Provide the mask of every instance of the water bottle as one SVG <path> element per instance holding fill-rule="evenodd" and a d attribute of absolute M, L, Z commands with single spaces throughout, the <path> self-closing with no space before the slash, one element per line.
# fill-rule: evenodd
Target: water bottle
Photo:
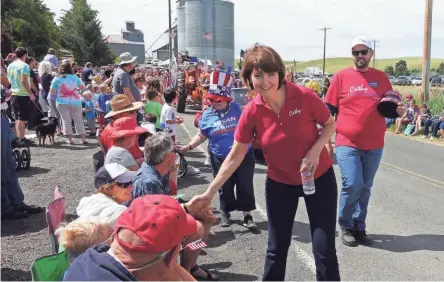
<path fill-rule="evenodd" d="M 311 195 L 315 193 L 315 185 L 314 180 L 313 173 L 309 171 L 303 171 L 302 170 L 301 175 L 303 190 L 304 194 L 309 195 Z"/>

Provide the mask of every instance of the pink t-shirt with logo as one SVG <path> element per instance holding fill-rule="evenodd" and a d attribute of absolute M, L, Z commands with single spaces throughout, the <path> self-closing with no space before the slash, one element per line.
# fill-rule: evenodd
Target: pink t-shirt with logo
<path fill-rule="evenodd" d="M 329 104 L 338 108 L 338 115 L 336 123 L 336 146 L 349 146 L 364 150 L 378 149 L 384 147 L 384 137 L 386 128 L 384 117 L 379 114 L 377 107 L 383 94 L 393 89 L 392 88 L 389 78 L 384 72 L 371 68 L 364 72 L 357 71 L 353 68 L 348 68 L 337 73 L 332 79 L 324 101 Z"/>
<path fill-rule="evenodd" d="M 250 143 L 255 135 L 262 147 L 265 159 L 268 165 L 267 177 L 281 183 L 292 185 L 302 185 L 300 170 L 302 160 L 315 143 L 319 137 L 317 124 L 324 124 L 330 118 L 330 112 L 324 102 L 310 89 L 291 83 L 285 83 L 286 89 L 286 100 L 279 114 L 272 111 L 264 102 L 260 95 L 256 95 L 254 99 L 244 109 L 237 126 L 235 133 L 235 140 L 241 143 L 246 144 Z M 332 160 L 325 147 L 324 147 L 320 154 L 319 164 L 315 172 L 314 177 L 316 179 L 324 174 L 332 165 Z"/>

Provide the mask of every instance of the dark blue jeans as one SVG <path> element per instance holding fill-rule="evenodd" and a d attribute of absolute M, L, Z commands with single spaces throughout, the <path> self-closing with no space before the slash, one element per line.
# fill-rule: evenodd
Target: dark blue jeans
<path fill-rule="evenodd" d="M 431 133 L 432 137 L 437 137 L 439 129 L 440 129 L 440 124 L 444 121 L 438 120 L 431 120 L 429 119 L 424 122 L 424 128 L 423 135 L 427 136 L 429 133 L 431 128 Z"/>
<path fill-rule="evenodd" d="M 8 118 L 3 113 L 1 116 L 1 206 L 1 212 L 8 212 L 14 208 L 19 207 L 23 205 L 24 197 L 20 186 L 18 180 L 15 169 L 15 161 L 12 155 L 12 147 L 10 137 L 9 127 L 9 123 Z"/>
<path fill-rule="evenodd" d="M 265 186 L 269 237 L 263 277 L 263 281 L 283 281 L 285 277 L 286 265 L 288 252 L 291 242 L 293 224 L 298 205 L 299 198 L 304 197 L 308 214 L 312 239 L 312 250 L 314 255 L 316 266 L 316 276 L 319 281 L 327 280 L 332 281 L 340 281 L 339 267 L 335 245 L 336 218 L 337 200 L 337 185 L 333 168 L 331 168 L 315 181 L 316 192 L 312 195 L 306 196 L 302 190 L 302 185 L 287 185 L 267 178 Z"/>
<path fill-rule="evenodd" d="M 237 210 L 240 211 L 251 211 L 256 209 L 254 191 L 253 180 L 255 165 L 255 159 L 253 149 L 250 149 L 239 167 L 225 183 L 219 191 L 220 209 L 226 213 Z M 210 158 L 213 170 L 213 175 L 216 176 L 224 160 L 216 157 L 210 153 Z M 235 191 L 235 186 L 236 188 L 236 194 Z"/>

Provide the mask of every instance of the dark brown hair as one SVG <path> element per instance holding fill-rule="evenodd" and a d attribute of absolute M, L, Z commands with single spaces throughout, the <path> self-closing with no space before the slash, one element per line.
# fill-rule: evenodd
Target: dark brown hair
<path fill-rule="evenodd" d="M 62 77 L 66 77 L 67 74 L 71 74 L 73 73 L 71 63 L 67 61 L 66 61 L 62 63 L 60 67 L 60 74 Z"/>
<path fill-rule="evenodd" d="M 150 90 L 146 92 L 146 100 L 150 100 L 150 101 L 156 98 L 156 97 L 160 95 L 161 94 L 157 91 L 155 90 Z"/>
<path fill-rule="evenodd" d="M 142 73 L 138 73 L 134 75 L 134 81 L 135 83 L 140 82 L 142 82 L 143 84 L 144 80 L 144 75 Z"/>
<path fill-rule="evenodd" d="M 255 47 L 249 50 L 246 55 L 243 67 L 242 66 L 241 76 L 245 83 L 252 89 L 254 89 L 252 84 L 251 77 L 253 70 L 258 70 L 262 71 L 266 73 L 272 73 L 277 72 L 279 76 L 279 81 L 278 90 L 284 82 L 285 78 L 286 68 L 282 59 L 276 51 L 270 47 L 262 45 L 255 45 Z"/>

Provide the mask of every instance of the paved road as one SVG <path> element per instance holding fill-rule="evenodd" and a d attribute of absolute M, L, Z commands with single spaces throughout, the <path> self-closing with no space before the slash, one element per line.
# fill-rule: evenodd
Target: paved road
<path fill-rule="evenodd" d="M 337 237 L 337 248 L 342 280 L 444 280 L 443 268 L 444 262 L 444 190 L 444 148 L 399 137 L 387 135 L 383 161 L 376 178 L 369 209 L 368 230 L 376 241 L 373 246 L 352 248 L 343 246 Z M 208 266 L 218 269 L 226 279 L 234 280 L 253 279 L 261 279 L 267 236 L 267 229 L 264 193 L 265 166 L 257 164 L 254 181 L 257 206 L 254 216 L 262 230 L 260 236 L 246 232 L 240 224 L 228 228 L 214 227 L 216 244 L 212 245 L 203 261 Z M 286 280 L 315 280 L 314 263 L 311 253 L 311 242 L 308 219 L 302 200 L 293 226 L 293 243 L 289 253 Z M 203 184 L 190 186 L 182 192 L 188 195 L 204 191 L 207 187 L 206 182 L 211 180 L 211 169 L 203 167 L 203 154 L 197 150 L 186 158 L 204 173 L 196 181 Z M 179 127 L 180 140 L 195 134 L 196 130 L 192 124 L 193 115 L 185 113 L 185 127 Z M 339 185 L 340 177 L 338 166 L 334 165 Z M 240 221 L 242 217 L 240 213 L 235 214 L 235 219 Z M 217 198 L 212 204 L 218 206 Z"/>
<path fill-rule="evenodd" d="M 347 248 L 336 239 L 342 280 L 444 280 L 443 268 L 444 262 L 444 180 L 444 148 L 418 142 L 395 136 L 387 136 L 383 162 L 377 174 L 369 211 L 368 230 L 377 243 L 370 247 Z M 54 186 L 59 182 L 67 199 L 68 218 L 74 217 L 76 207 L 80 198 L 94 192 L 91 155 L 99 149 L 92 138 L 90 147 L 58 145 L 45 148 L 31 148 L 33 157 L 31 170 L 19 173 L 21 185 L 28 203 L 44 206 L 52 199 Z M 234 213 L 232 218 L 238 222 L 229 228 L 214 227 L 209 242 L 208 254 L 200 258 L 199 263 L 220 273 L 223 280 L 260 280 L 262 274 L 267 238 L 267 224 L 265 210 L 264 192 L 265 166 L 257 163 L 254 183 L 258 209 L 252 213 L 261 230 L 261 234 L 251 234 L 240 225 L 242 217 L 240 213 Z M 30 280 L 29 266 L 34 259 L 50 253 L 49 242 L 44 215 L 35 215 L 25 220 L 15 221 L 2 221 L 1 240 L 2 249 L 1 272 L 3 280 Z M 286 280 L 315 280 L 308 221 L 302 200 L 293 227 L 293 243 L 289 252 Z M 211 168 L 203 166 L 204 154 L 196 150 L 187 155 L 188 162 L 202 171 L 199 175 L 187 176 L 179 181 L 180 192 L 190 197 L 205 190 L 212 179 Z M 178 127 L 178 140 L 184 143 L 196 132 L 192 124 L 193 114 L 184 114 L 185 127 Z M 335 165 L 338 181 L 341 175 Z M 218 208 L 218 200 L 214 199 L 214 206 Z M 62 138 L 55 138 L 61 143 Z"/>

